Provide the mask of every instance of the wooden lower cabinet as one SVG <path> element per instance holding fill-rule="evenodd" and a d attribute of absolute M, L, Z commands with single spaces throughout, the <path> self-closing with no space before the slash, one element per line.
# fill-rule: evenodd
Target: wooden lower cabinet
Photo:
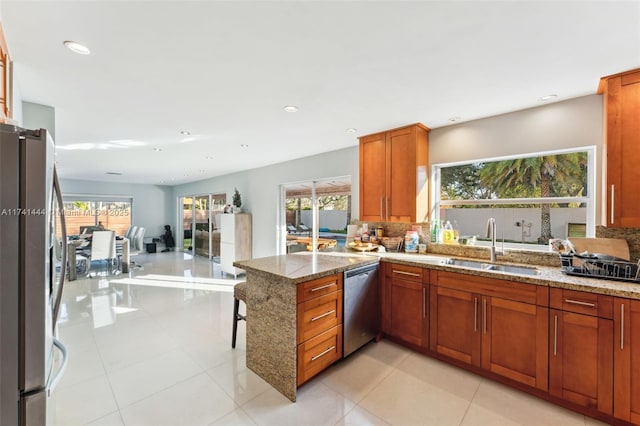
<path fill-rule="evenodd" d="M 297 351 L 297 359 L 298 367 L 297 382 L 298 386 L 304 383 L 338 360 L 342 357 L 342 326 L 340 325 L 332 328 L 299 345 Z"/>
<path fill-rule="evenodd" d="M 614 340 L 613 344 L 614 358 L 614 417 L 635 424 L 640 424 L 640 301 L 615 298 L 613 311 L 614 317 Z"/>
<path fill-rule="evenodd" d="M 342 324 L 343 320 L 343 277 L 341 273 L 298 284 L 297 292 L 297 385 L 299 386 L 338 360 L 342 358 L 343 350 Z"/>
<path fill-rule="evenodd" d="M 587 408 L 611 415 L 613 406 L 613 297 L 560 289 L 551 289 L 550 331 L 549 342 L 549 391 L 551 395 Z"/>
<path fill-rule="evenodd" d="M 428 283 L 423 283 L 422 269 L 402 265 L 390 264 L 394 267 L 385 268 L 383 287 L 383 330 L 386 334 L 404 342 L 427 349 L 428 345 L 428 300 L 429 294 Z"/>
<path fill-rule="evenodd" d="M 481 296 L 465 291 L 432 285 L 430 289 L 430 350 L 437 353 L 470 365 L 480 366 L 481 335 L 479 331 L 479 305 L 481 301 Z"/>
<path fill-rule="evenodd" d="M 548 307 L 537 305 L 548 303 L 548 298 L 538 286 L 440 271 L 431 271 L 430 310 L 430 350 L 439 354 L 544 391 L 548 391 Z"/>
<path fill-rule="evenodd" d="M 493 297 L 482 297 L 482 324 L 481 328 L 482 340 L 481 368 L 521 383 L 544 391 L 548 391 L 548 308 L 533 304 Z"/>

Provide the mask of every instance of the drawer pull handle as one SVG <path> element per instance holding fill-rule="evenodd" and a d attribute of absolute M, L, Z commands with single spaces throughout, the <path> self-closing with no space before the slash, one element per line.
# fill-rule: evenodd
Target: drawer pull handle
<path fill-rule="evenodd" d="M 594 303 L 585 302 L 569 299 L 565 299 L 565 303 L 578 305 L 591 307 L 595 307 L 597 305 Z"/>
<path fill-rule="evenodd" d="M 327 316 L 332 314 L 336 312 L 335 308 L 334 310 L 329 311 L 325 313 L 312 318 L 311 317 L 311 322 L 313 322 Z"/>
<path fill-rule="evenodd" d="M 321 353 L 312 357 L 310 361 L 314 361 L 319 358 L 325 355 L 335 349 L 335 345 L 330 347 Z"/>
<path fill-rule="evenodd" d="M 322 286 L 311 289 L 310 291 L 313 292 L 317 291 L 337 285 L 335 284 L 337 283 L 333 282 L 332 283 Z"/>
<path fill-rule="evenodd" d="M 396 274 L 407 275 L 411 276 L 420 277 L 421 275 L 422 274 L 398 270 L 392 270 L 392 272 Z"/>

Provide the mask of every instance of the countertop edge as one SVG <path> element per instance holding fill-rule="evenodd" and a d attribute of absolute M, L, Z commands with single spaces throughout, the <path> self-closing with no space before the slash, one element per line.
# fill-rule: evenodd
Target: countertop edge
<path fill-rule="evenodd" d="M 580 277 L 563 274 L 559 267 L 552 267 L 532 265 L 524 265 L 529 267 L 533 266 L 540 271 L 540 275 L 534 276 L 522 275 L 511 273 L 491 271 L 449 265 L 428 263 L 412 260 L 390 257 L 380 258 L 381 262 L 401 264 L 429 269 L 479 276 L 545 286 L 552 288 L 566 289 L 640 300 L 640 284 L 586 277 Z M 446 258 L 450 256 L 442 256 Z"/>

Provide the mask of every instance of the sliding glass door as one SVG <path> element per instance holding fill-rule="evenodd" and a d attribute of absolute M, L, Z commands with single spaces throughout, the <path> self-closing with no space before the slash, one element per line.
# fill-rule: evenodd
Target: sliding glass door
<path fill-rule="evenodd" d="M 179 205 L 181 209 L 182 239 L 182 246 L 184 251 L 190 252 L 195 255 L 204 256 L 209 258 L 215 260 L 219 257 L 219 243 L 218 216 L 223 210 L 226 203 L 226 194 L 207 194 L 203 195 L 198 195 L 181 197 L 179 201 Z"/>
<path fill-rule="evenodd" d="M 285 184 L 281 185 L 280 219 L 278 249 L 279 254 L 289 253 L 305 250 L 326 250 L 346 244 L 346 228 L 351 219 L 351 176 Z"/>

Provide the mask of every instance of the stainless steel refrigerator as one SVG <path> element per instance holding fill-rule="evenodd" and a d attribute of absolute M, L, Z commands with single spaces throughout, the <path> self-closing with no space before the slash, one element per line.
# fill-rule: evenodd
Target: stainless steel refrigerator
<path fill-rule="evenodd" d="M 0 392 L 0 425 L 46 425 L 47 398 L 64 371 L 67 357 L 64 345 L 56 339 L 55 328 L 63 289 L 66 263 L 66 250 L 62 249 L 62 260 L 57 260 L 53 245 L 63 240 L 62 248 L 66 248 L 66 236 L 61 192 L 54 166 L 54 142 L 44 129 L 32 131 L 0 123 Z"/>

